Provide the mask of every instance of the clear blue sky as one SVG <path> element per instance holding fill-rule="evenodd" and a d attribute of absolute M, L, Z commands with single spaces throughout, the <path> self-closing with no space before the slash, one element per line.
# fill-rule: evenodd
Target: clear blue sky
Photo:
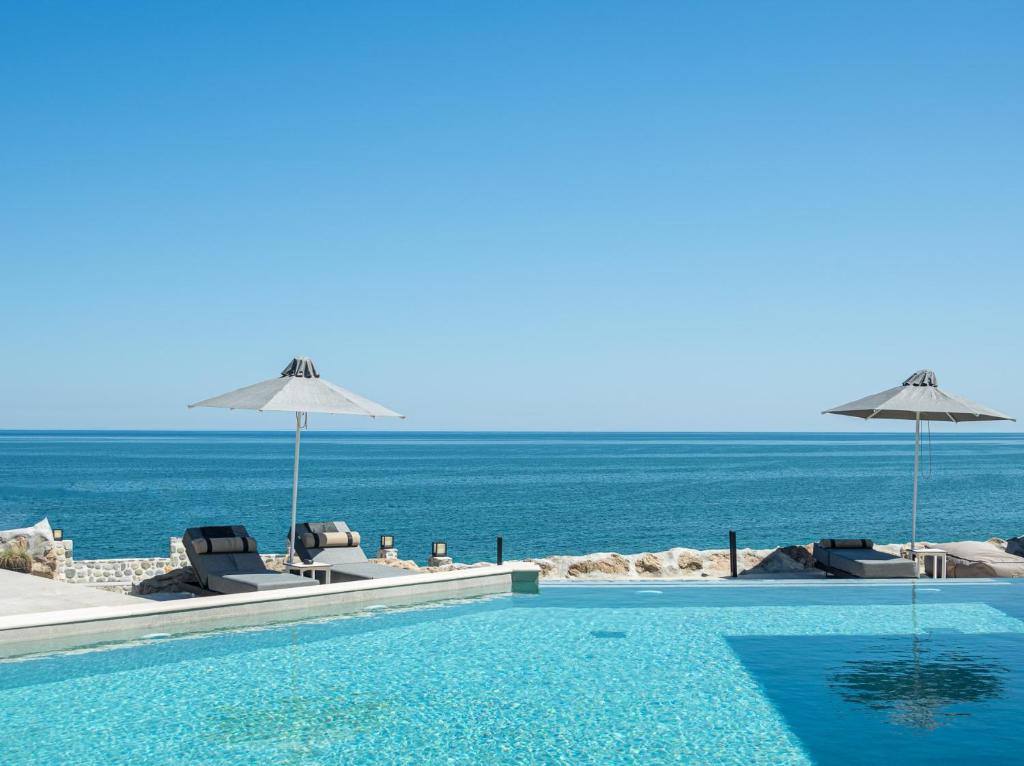
<path fill-rule="evenodd" d="M 1022 277 L 1024 273 L 1024 2 L 476 2 L 132 2 L 0 2 L 0 341 L 0 427 L 289 428 L 286 416 L 186 410 L 185 403 L 275 375 L 295 353 L 313 356 L 326 377 L 409 415 L 402 425 L 321 416 L 317 427 L 437 429 L 857 430 L 863 423 L 818 415 L 821 409 L 895 384 L 920 366 L 933 367 L 948 388 L 1024 417 Z"/>

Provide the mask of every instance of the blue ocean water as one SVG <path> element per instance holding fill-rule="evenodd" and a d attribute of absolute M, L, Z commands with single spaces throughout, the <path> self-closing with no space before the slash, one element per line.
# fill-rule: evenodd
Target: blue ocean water
<path fill-rule="evenodd" d="M 237 631 L 159 640 L 0 662 L 0 731 L 9 763 L 160 766 L 176 764 L 325 766 L 329 764 L 566 764 L 734 764 L 746 766 L 1008 763 L 1019 761 L 1019 723 L 1024 713 L 1024 624 L 1020 582 L 997 583 L 806 585 L 664 585 L 654 594 L 632 586 L 548 585 L 537 595 L 509 595 Z"/>
<path fill-rule="evenodd" d="M 402 556 L 423 561 L 433 539 L 446 539 L 457 561 L 493 559 L 495 535 L 504 535 L 506 558 L 612 550 L 632 552 L 673 547 L 726 547 L 728 529 L 737 529 L 740 546 L 763 547 L 809 541 L 822 536 L 868 536 L 883 542 L 909 539 L 913 438 L 910 434 L 368 433 L 310 431 L 304 434 L 300 483 L 300 519 L 344 519 L 373 545 L 379 533 L 394 534 Z M 287 432 L 6 432 L 0 432 L 0 529 L 24 525 L 46 515 L 74 541 L 78 558 L 166 554 L 167 538 L 192 525 L 242 522 L 268 551 L 282 549 L 290 508 L 292 434 Z M 934 436 L 924 461 L 918 537 L 934 541 L 1024 535 L 1024 434 L 941 433 Z"/>

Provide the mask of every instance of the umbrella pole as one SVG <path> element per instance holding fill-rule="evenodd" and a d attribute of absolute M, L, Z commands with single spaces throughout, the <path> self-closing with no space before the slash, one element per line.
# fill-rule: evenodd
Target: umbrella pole
<path fill-rule="evenodd" d="M 301 412 L 295 412 L 296 422 L 294 458 L 291 512 L 291 522 L 289 536 L 289 547 L 287 559 L 287 564 L 292 564 L 294 555 L 295 543 L 295 530 L 297 518 L 297 497 L 301 432 Z"/>
<path fill-rule="evenodd" d="M 912 505 L 912 519 L 911 554 L 916 563 L 916 557 L 914 553 L 916 546 L 916 517 L 918 497 L 918 483 L 920 452 L 920 439 L 921 435 L 920 426 L 920 413 L 918 412 L 915 419 L 915 441 L 914 464 L 913 496 Z"/>

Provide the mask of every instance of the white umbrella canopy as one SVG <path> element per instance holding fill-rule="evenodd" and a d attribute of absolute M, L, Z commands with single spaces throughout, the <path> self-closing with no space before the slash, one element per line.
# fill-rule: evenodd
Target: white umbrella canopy
<path fill-rule="evenodd" d="M 287 411 L 292 412 L 361 415 L 371 417 L 404 417 L 389 409 L 321 378 L 312 360 L 306 357 L 297 357 L 276 377 L 189 405 L 189 407 L 209 407 L 266 411 Z"/>
<path fill-rule="evenodd" d="M 287 411 L 295 413 L 296 421 L 292 495 L 291 520 L 287 561 L 292 563 L 294 552 L 294 529 L 296 524 L 299 457 L 303 416 L 312 413 L 359 415 L 370 417 L 405 417 L 390 409 L 321 378 L 312 360 L 307 357 L 295 357 L 279 376 L 189 405 L 189 408 L 206 407 L 263 411 Z"/>
<path fill-rule="evenodd" d="M 1007 420 L 1013 422 L 1014 418 L 939 388 L 935 374 L 932 370 L 919 370 L 905 380 L 902 385 L 826 410 L 822 414 L 836 414 L 862 418 L 866 420 L 879 419 L 915 420 L 915 441 L 911 536 L 911 551 L 916 547 L 916 519 L 920 454 L 920 421 L 940 421 L 956 423 Z"/>
<path fill-rule="evenodd" d="M 837 414 L 870 419 L 895 419 L 957 422 L 976 422 L 1014 419 L 1006 415 L 939 388 L 936 380 L 935 373 L 929 370 L 922 370 L 913 374 L 901 385 L 855 401 L 829 409 L 822 414 Z"/>

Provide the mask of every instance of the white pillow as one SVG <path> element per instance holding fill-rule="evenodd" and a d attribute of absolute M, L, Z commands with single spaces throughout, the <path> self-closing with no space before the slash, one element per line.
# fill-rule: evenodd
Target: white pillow
<path fill-rule="evenodd" d="M 41 521 L 30 527 L 6 530 L 0 530 L 0 545 L 5 545 L 19 538 L 27 538 L 27 546 L 30 553 L 41 553 L 46 546 L 47 542 L 53 542 L 53 531 L 46 516 Z"/>

